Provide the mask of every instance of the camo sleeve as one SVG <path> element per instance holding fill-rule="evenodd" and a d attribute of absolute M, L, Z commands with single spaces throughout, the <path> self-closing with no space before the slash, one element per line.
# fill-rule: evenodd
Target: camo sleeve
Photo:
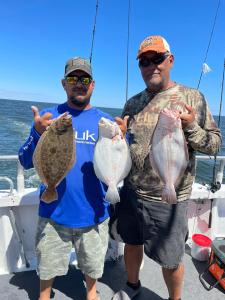
<path fill-rule="evenodd" d="M 123 109 L 121 116 L 123 119 L 125 116 L 129 116 L 131 118 L 134 113 L 135 115 L 135 109 L 133 108 L 137 108 L 137 103 L 135 103 L 135 99 L 133 96 L 133 98 L 127 101 Z"/>
<path fill-rule="evenodd" d="M 153 95 L 150 95 L 147 90 L 148 89 L 143 90 L 143 91 L 136 95 L 131 98 L 126 102 L 122 112 L 121 117 L 124 118 L 125 116 L 129 116 L 129 118 L 131 118 L 136 114 L 137 114 L 142 111 L 144 107 L 148 104 L 151 99 Z"/>
<path fill-rule="evenodd" d="M 215 121 L 211 113 L 203 95 L 199 92 L 197 95 L 197 100 L 195 103 L 196 116 L 196 120 L 185 128 L 184 131 L 188 144 L 196 151 L 202 152 L 202 153 L 210 155 L 214 155 L 218 153 L 222 142 L 221 132 L 217 126 Z"/>

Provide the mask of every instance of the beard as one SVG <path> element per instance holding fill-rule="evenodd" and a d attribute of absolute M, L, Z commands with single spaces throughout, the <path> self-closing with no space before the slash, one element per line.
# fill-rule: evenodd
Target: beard
<path fill-rule="evenodd" d="M 86 98 L 82 99 L 78 99 L 75 97 L 70 97 L 69 99 L 71 103 L 75 105 L 80 108 L 86 107 L 90 102 L 90 99 L 89 98 L 85 99 Z"/>

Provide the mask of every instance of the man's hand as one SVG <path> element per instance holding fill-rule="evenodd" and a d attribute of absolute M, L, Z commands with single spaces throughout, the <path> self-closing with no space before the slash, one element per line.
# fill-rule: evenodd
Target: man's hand
<path fill-rule="evenodd" d="M 183 128 L 184 128 L 194 121 L 195 119 L 195 112 L 194 108 L 191 107 L 193 106 L 187 105 L 185 103 L 185 108 L 187 109 L 188 113 L 181 113 L 180 116 L 180 120 L 181 118 Z"/>
<path fill-rule="evenodd" d="M 35 106 L 31 106 L 32 111 L 34 116 L 34 126 L 36 130 L 39 134 L 42 134 L 46 129 L 46 128 L 54 121 L 49 119 L 52 117 L 52 114 L 48 112 L 46 113 L 42 116 L 40 116 L 38 108 Z"/>
<path fill-rule="evenodd" d="M 129 116 L 125 116 L 124 119 L 120 118 L 121 117 L 116 117 L 115 120 L 116 123 L 118 124 L 123 135 L 123 137 L 125 137 L 127 130 L 127 124 Z"/>

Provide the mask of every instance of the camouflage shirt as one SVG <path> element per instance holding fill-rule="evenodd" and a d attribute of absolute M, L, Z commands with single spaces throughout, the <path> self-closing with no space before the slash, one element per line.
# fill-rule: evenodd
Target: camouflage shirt
<path fill-rule="evenodd" d="M 143 199 L 153 201 L 160 201 L 163 184 L 152 168 L 149 157 L 149 148 L 153 132 L 157 123 L 160 111 L 165 108 L 177 109 L 182 112 L 186 112 L 185 103 L 191 106 L 195 109 L 196 115 L 195 121 L 187 126 L 184 130 L 184 134 L 187 142 L 189 154 L 189 162 L 183 177 L 176 189 L 178 201 L 186 200 L 190 197 L 191 189 L 195 174 L 195 152 L 198 151 L 206 154 L 213 155 L 217 153 L 221 144 L 221 134 L 210 112 L 204 97 L 198 90 L 181 85 L 175 84 L 176 85 L 160 93 L 152 93 L 145 90 L 128 100 L 122 113 L 122 117 L 129 114 L 128 129 L 128 133 L 132 162 L 132 168 L 127 178 L 125 179 L 124 186 L 135 190 L 138 196 Z"/>

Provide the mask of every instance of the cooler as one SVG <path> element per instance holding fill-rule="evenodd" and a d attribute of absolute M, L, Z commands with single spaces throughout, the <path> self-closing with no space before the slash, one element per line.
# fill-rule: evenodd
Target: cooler
<path fill-rule="evenodd" d="M 217 238 L 212 242 L 211 247 L 211 252 L 209 262 L 209 264 L 204 272 L 199 275 L 199 278 L 205 289 L 210 290 L 219 284 L 225 291 L 225 238 Z M 207 286 L 203 278 L 204 274 L 206 274 L 208 271 L 216 280 L 216 282 L 212 285 Z"/>

